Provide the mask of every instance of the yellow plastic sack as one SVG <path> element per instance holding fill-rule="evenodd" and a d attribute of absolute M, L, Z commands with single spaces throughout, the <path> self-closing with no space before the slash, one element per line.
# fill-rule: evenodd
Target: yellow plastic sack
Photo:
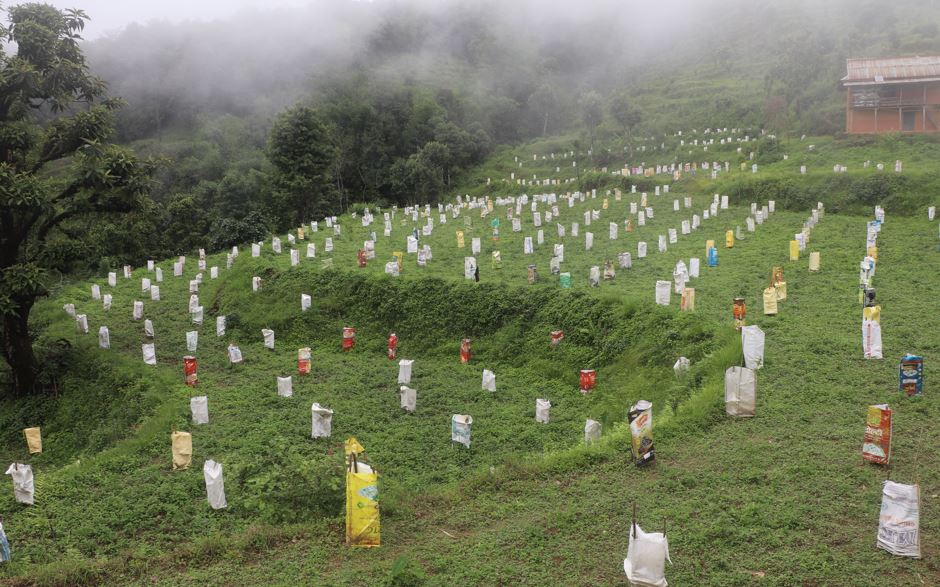
<path fill-rule="evenodd" d="M 24 434 L 27 442 L 29 453 L 34 454 L 42 452 L 42 446 L 41 431 L 40 427 L 24 428 Z"/>
<path fill-rule="evenodd" d="M 869 246 L 867 250 L 868 256 L 872 257 L 875 261 L 877 264 L 878 258 L 878 251 L 877 246 Z"/>
<path fill-rule="evenodd" d="M 357 455 L 364 452 L 364 448 L 358 441 L 355 437 L 349 437 L 344 443 L 344 453 L 346 458 L 347 464 L 349 461 L 349 457 L 352 453 Z"/>
<path fill-rule="evenodd" d="M 348 470 L 346 474 L 346 541 L 348 546 L 376 547 L 380 546 L 380 518 L 378 498 L 377 475 L 367 464 L 352 465 L 350 469 L 357 468 L 359 472 Z"/>
<path fill-rule="evenodd" d="M 789 247 L 789 261 L 799 261 L 799 244 L 797 240 L 791 240 Z"/>
<path fill-rule="evenodd" d="M 727 232 L 726 230 L 726 248 L 733 248 L 734 244 L 734 233 L 732 230 L 728 230 Z"/>
<path fill-rule="evenodd" d="M 881 306 L 874 306 L 872 307 L 867 307 L 863 308 L 863 320 L 870 320 L 876 323 L 880 324 L 880 320 Z"/>
<path fill-rule="evenodd" d="M 705 256 L 707 259 L 709 250 L 715 246 L 714 244 L 714 240 L 708 240 L 707 239 L 706 244 Z"/>
<path fill-rule="evenodd" d="M 394 254 L 393 255 L 396 259 L 398 265 L 399 271 L 402 269 L 403 265 L 403 259 L 404 253 L 400 251 L 396 251 L 392 253 Z"/>
<path fill-rule="evenodd" d="M 185 469 L 189 467 L 192 456 L 192 438 L 190 433 L 186 432 L 176 431 L 171 434 L 171 440 L 173 463 L 173 469 Z"/>
<path fill-rule="evenodd" d="M 608 198 L 604 198 L 603 201 L 602 205 L 602 209 L 607 210 L 609 207 L 609 203 Z"/>
<path fill-rule="evenodd" d="M 809 271 L 814 272 L 819 271 L 820 267 L 820 252 L 811 252 L 809 259 Z"/>
<path fill-rule="evenodd" d="M 777 301 L 781 301 L 786 300 L 787 296 L 787 282 L 783 281 L 775 283 L 774 288 L 776 291 L 776 297 Z"/>
<path fill-rule="evenodd" d="M 304 228 L 300 227 L 298 228 L 297 229 L 297 240 L 304 240 L 305 238 L 305 233 Z"/>
<path fill-rule="evenodd" d="M 763 293 L 763 297 L 764 315 L 777 315 L 777 299 L 776 288 L 772 287 L 767 287 Z"/>
<path fill-rule="evenodd" d="M 695 301 L 695 288 L 684 288 L 680 302 L 680 310 L 689 312 L 694 311 Z"/>
<path fill-rule="evenodd" d="M 456 231 L 456 235 L 457 247 L 460 248 L 464 248 L 465 246 L 464 232 L 462 231 Z"/>

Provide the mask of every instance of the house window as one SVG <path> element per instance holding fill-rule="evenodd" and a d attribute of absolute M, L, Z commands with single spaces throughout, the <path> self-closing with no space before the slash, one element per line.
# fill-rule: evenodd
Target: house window
<path fill-rule="evenodd" d="M 898 96 L 898 88 L 895 86 L 883 86 L 878 88 L 878 94 L 880 98 L 892 98 L 896 99 Z"/>
<path fill-rule="evenodd" d="M 916 119 L 917 111 L 903 111 L 902 128 L 903 131 L 911 131 L 915 130 Z"/>

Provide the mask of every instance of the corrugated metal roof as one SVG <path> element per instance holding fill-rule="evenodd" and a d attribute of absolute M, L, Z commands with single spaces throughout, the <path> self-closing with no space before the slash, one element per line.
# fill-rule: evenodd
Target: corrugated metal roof
<path fill-rule="evenodd" d="M 847 59 L 847 74 L 841 81 L 846 82 L 887 82 L 899 80 L 913 79 L 936 78 L 940 77 L 940 56 L 916 56 L 879 59 Z"/>

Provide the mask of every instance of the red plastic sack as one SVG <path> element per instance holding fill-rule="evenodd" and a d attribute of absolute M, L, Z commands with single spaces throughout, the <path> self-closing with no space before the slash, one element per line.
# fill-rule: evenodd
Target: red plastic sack
<path fill-rule="evenodd" d="M 551 331 L 550 335 L 551 339 L 551 346 L 557 346 L 561 342 L 564 337 L 564 332 L 561 330 L 554 330 L 556 331 Z"/>
<path fill-rule="evenodd" d="M 366 251 L 360 249 L 357 254 L 358 264 L 360 268 L 368 266 L 367 265 Z"/>
<path fill-rule="evenodd" d="M 398 338 L 395 333 L 391 333 L 388 339 L 388 345 L 387 356 L 389 360 L 394 360 L 397 355 L 397 346 Z"/>
<path fill-rule="evenodd" d="M 580 370 L 580 389 L 583 394 L 590 392 L 595 387 L 596 381 L 596 371 L 592 369 L 590 370 Z"/>
<path fill-rule="evenodd" d="M 468 363 L 471 358 L 471 342 L 469 338 L 462 339 L 462 342 L 460 348 L 460 353 L 461 363 Z"/>
<path fill-rule="evenodd" d="M 356 331 L 355 328 L 349 327 L 343 327 L 342 351 L 346 352 L 350 351 L 354 345 Z"/>
<path fill-rule="evenodd" d="M 193 356 L 184 356 L 183 360 L 184 362 L 184 373 L 185 383 L 189 386 L 195 386 L 198 380 L 197 375 L 197 359 Z"/>
<path fill-rule="evenodd" d="M 308 347 L 298 349 L 298 373 L 301 375 L 308 375 L 311 371 L 311 349 Z"/>

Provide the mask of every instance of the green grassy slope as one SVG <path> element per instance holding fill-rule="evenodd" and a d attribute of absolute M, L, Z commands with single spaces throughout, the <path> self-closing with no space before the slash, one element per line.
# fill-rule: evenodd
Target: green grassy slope
<path fill-rule="evenodd" d="M 151 302 L 140 291 L 139 278 L 148 274 L 139 268 L 131 280 L 120 279 L 108 313 L 90 299 L 88 283 L 66 286 L 37 310 L 47 338 L 71 339 L 76 373 L 67 377 L 61 398 L 40 402 L 9 403 L 0 412 L 7 428 L 3 456 L 24 459 L 20 426 L 43 424 L 47 452 L 31 459 L 37 476 L 37 507 L 25 509 L 0 495 L 15 562 L 4 568 L 7 580 L 58 583 L 289 584 L 314 581 L 340 585 L 382 580 L 399 554 L 423 565 L 432 584 L 583 584 L 621 581 L 631 502 L 638 501 L 644 528 L 667 518 L 674 564 L 666 570 L 672 584 L 748 584 L 764 571 L 763 584 L 867 585 L 881 572 L 899 586 L 940 579 L 934 554 L 938 463 L 929 450 L 938 437 L 932 426 L 939 410 L 929 391 L 924 398 L 903 400 L 896 393 L 896 359 L 907 351 L 925 354 L 930 382 L 937 316 L 927 310 L 939 260 L 936 258 L 936 223 L 927 223 L 922 205 L 924 181 L 929 181 L 928 156 L 918 162 L 915 151 L 936 148 L 926 141 L 897 151 L 905 159 L 909 195 L 892 183 L 887 194 L 917 213 L 916 217 L 887 213 L 876 283 L 883 308 L 886 361 L 861 360 L 856 265 L 863 255 L 865 217 L 851 214 L 867 202 L 817 190 L 840 161 L 860 183 L 879 177 L 875 169 L 858 169 L 861 155 L 893 164 L 891 145 L 865 151 L 816 139 L 815 168 L 809 178 L 793 170 L 794 158 L 763 166 L 757 177 L 735 171 L 712 185 L 702 175 L 673 184 L 673 195 L 649 196 L 656 217 L 629 234 L 622 229 L 634 193 L 602 210 L 605 189 L 622 179 L 605 176 L 598 196 L 570 209 L 560 205 L 570 236 L 571 222 L 580 222 L 581 236 L 565 238 L 563 271 L 571 271 L 574 287 L 562 291 L 547 267 L 556 238 L 553 221 L 532 256 L 523 255 L 522 236 L 535 236 L 530 213 L 522 213 L 524 232 L 514 233 L 504 219 L 498 243 L 489 238 L 488 220 L 459 218 L 438 226 L 427 240 L 434 251 L 427 268 L 408 255 L 400 279 L 382 275 L 391 252 L 404 249 L 412 224 L 398 211 L 391 240 L 381 236 L 381 215 L 374 226 L 364 229 L 356 218 L 342 217 L 331 270 L 322 269 L 325 230 L 308 234 L 319 255 L 292 269 L 286 253 L 274 256 L 268 242 L 260 259 L 252 259 L 247 244 L 230 271 L 218 254 L 207 265 L 220 265 L 218 280 L 207 279 L 199 292 L 207 322 L 199 330 L 200 392 L 209 395 L 210 425 L 189 425 L 189 388 L 182 385 L 189 280 L 197 271 L 190 259 L 184 278 L 172 278 L 172 261 L 163 262 L 162 302 Z M 872 550 L 883 470 L 861 463 L 864 406 L 889 400 L 896 409 L 897 436 L 891 479 L 920 479 L 924 561 L 906 561 Z M 351 552 L 342 546 L 341 442 L 348 434 L 358 437 L 382 474 L 384 548 Z M 730 323 L 730 301 L 735 295 L 748 298 L 749 318 L 767 333 L 767 365 L 758 373 L 758 417 L 738 422 L 722 415 L 723 368 L 738 362 L 741 349 Z M 626 408 L 640 398 L 654 400 L 659 460 L 653 468 L 637 470 L 627 461 Z M 702 258 L 702 276 L 688 284 L 696 288 L 696 312 L 679 314 L 676 295 L 669 309 L 652 306 L 654 281 L 670 278 L 676 259 Z M 730 249 L 721 247 L 725 231 L 743 224 L 762 182 L 793 178 L 799 194 L 783 193 L 777 213 Z M 805 260 L 787 262 L 787 244 L 809 213 L 806 196 L 844 204 L 845 214 L 828 214 L 814 231 L 809 249 L 822 252 L 822 272 L 810 274 Z M 418 412 L 409 416 L 398 408 L 396 366 L 384 357 L 384 338 L 394 329 L 400 337 L 399 357 L 415 359 Z M 657 237 L 711 203 L 714 191 L 733 192 L 732 206 L 662 253 L 655 252 Z M 230 509 L 213 513 L 207 506 L 199 467 L 206 457 L 223 462 Z M 758 298 L 772 266 L 784 264 L 790 289 L 779 316 L 760 317 Z M 294 373 L 297 346 L 312 346 L 315 372 L 306 379 L 295 377 L 294 398 L 277 398 L 274 376 Z M 79 336 L 60 308 L 67 301 L 88 313 L 93 332 L 106 323 L 112 329 L 110 351 L 97 350 L 94 335 Z M 190 471 L 171 472 L 168 434 L 174 428 L 193 431 L 195 456 Z M 157 369 L 141 364 L 142 324 L 130 320 L 132 300 L 145 299 L 145 315 L 155 321 Z M 630 250 L 635 264 L 598 288 L 589 288 L 588 268 Z M 335 408 L 334 435 L 329 442 L 309 439 L 309 403 Z M 452 447 L 447 426 L 452 412 L 474 415 L 473 449 Z M 471 237 L 482 238 L 480 285 L 462 279 Z M 603 420 L 606 434 L 599 447 L 579 447 L 585 417 Z M 377 259 L 355 268 L 355 254 L 370 230 L 378 230 Z M 599 368 L 599 387 L 583 398 L 577 390 L 577 369 Z M 534 423 L 534 398 L 550 397 L 554 408 L 549 426 Z M 689 381 L 677 383 L 671 363 L 682 353 L 694 361 Z M 356 350 L 339 353 L 341 326 L 360 329 Z M 234 369 L 225 362 L 225 343 L 237 340 L 247 359 Z M 494 368 L 499 392 L 492 396 L 478 388 L 482 368 Z M 462 336 L 474 337 L 474 361 L 459 365 L 457 350 Z M 721 262 L 717 268 L 705 267 L 704 240 L 715 239 Z M 262 348 L 260 328 L 271 327 L 277 333 L 276 352 Z M 503 152 L 488 168 L 508 175 L 513 152 Z M 548 348 L 548 331 L 564 327 L 566 339 L 555 352 Z M 214 337 L 214 315 L 229 316 L 229 335 Z M 672 199 L 692 196 L 693 208 L 672 212 Z M 535 263 L 541 276 L 539 284 L 527 284 L 526 265 Z M 584 227 L 583 211 L 601 209 L 601 220 Z M 300 313 L 300 293 L 312 293 L 314 307 Z M 619 239 L 608 240 L 608 221 L 620 223 Z M 649 243 L 649 257 L 636 259 L 636 242 Z M 456 249 L 455 230 L 465 231 L 467 250 Z M 596 235 L 593 251 L 584 251 L 584 231 Z M 251 293 L 252 275 L 262 275 L 265 286 Z M 504 263 L 495 269 L 489 253 L 500 249 Z M 855 183 L 841 186 L 842 194 L 858 195 Z M 533 146 L 515 152 L 530 159 Z"/>

